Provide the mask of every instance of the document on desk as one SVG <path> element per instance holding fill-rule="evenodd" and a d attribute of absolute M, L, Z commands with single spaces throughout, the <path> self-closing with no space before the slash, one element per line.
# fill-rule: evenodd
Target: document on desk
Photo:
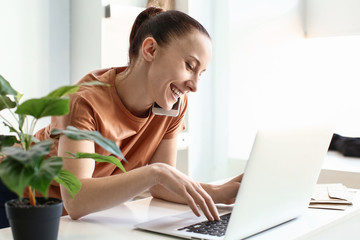
<path fill-rule="evenodd" d="M 345 210 L 348 206 L 352 205 L 352 200 L 356 193 L 355 191 L 350 191 L 347 187 L 340 183 L 336 184 L 317 184 L 316 186 L 309 205 L 309 208 L 331 209 L 336 210 Z"/>

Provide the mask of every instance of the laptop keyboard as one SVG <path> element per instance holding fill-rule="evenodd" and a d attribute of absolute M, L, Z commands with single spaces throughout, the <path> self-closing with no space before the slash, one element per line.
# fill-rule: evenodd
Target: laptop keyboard
<path fill-rule="evenodd" d="M 196 233 L 203 234 L 220 237 L 225 235 L 226 230 L 231 213 L 229 213 L 220 217 L 220 220 L 216 221 L 205 221 L 191 225 L 178 229 L 180 231 L 185 230 L 188 232 L 192 232 Z"/>

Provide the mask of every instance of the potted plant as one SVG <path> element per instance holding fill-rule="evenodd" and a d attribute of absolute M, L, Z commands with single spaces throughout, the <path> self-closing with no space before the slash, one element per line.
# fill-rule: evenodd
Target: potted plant
<path fill-rule="evenodd" d="M 48 198 L 48 190 L 52 181 L 56 181 L 67 189 L 72 197 L 81 189 L 81 183 L 72 173 L 62 168 L 63 162 L 61 156 L 46 158 L 54 141 L 52 140 L 40 141 L 33 136 L 35 127 L 39 119 L 45 117 L 66 115 L 69 111 L 69 95 L 77 91 L 81 85 L 104 85 L 96 81 L 83 84 L 60 87 L 42 98 L 30 99 L 20 103 L 22 95 L 12 88 L 9 82 L 0 75 L 0 118 L 9 129 L 11 135 L 0 135 L 0 177 L 5 186 L 18 195 L 19 199 L 9 201 L 5 204 L 6 212 L 12 231 L 15 240 L 20 239 L 57 239 L 59 220 L 62 213 L 62 200 Z M 125 160 L 118 146 L 112 141 L 101 136 L 100 132 L 80 130 L 69 125 L 65 130 L 55 129 L 51 134 L 58 135 L 63 134 L 74 140 L 92 140 L 115 156 L 104 156 L 94 153 L 69 153 L 68 158 L 92 158 L 96 161 L 113 163 L 125 172 L 123 166 L 116 156 Z M 15 125 L 1 114 L 3 110 L 10 111 L 10 115 L 16 123 Z M 43 198 L 35 198 L 35 191 L 41 192 Z M 23 199 L 24 191 L 28 191 L 29 199 Z M 54 224 L 53 230 L 50 224 Z"/>

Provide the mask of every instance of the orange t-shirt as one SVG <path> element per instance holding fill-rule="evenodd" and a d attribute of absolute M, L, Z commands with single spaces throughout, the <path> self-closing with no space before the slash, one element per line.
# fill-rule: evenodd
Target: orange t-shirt
<path fill-rule="evenodd" d="M 113 68 L 99 70 L 89 73 L 78 82 L 100 81 L 111 86 L 83 86 L 75 93 L 71 95 L 70 112 L 68 115 L 60 117 L 53 117 L 51 123 L 46 127 L 38 131 L 34 136 L 40 140 L 49 139 L 51 130 L 55 128 L 63 129 L 69 125 L 76 127 L 82 130 L 95 130 L 99 132 L 106 138 L 113 140 L 120 148 L 127 161 L 122 163 L 127 171 L 143 166 L 148 164 L 161 141 L 165 139 L 175 138 L 181 131 L 185 129 L 184 117 L 187 106 L 187 96 L 184 95 L 179 114 L 177 117 L 159 116 L 149 112 L 149 116 L 144 118 L 137 117 L 130 113 L 123 104 L 120 99 L 115 88 L 115 74 L 122 71 L 126 68 Z M 100 163 L 96 162 L 93 174 L 93 178 L 108 176 L 121 173 L 123 172 L 114 165 L 109 163 Z M 53 183 L 49 190 L 49 197 L 61 198 L 60 191 L 58 184 Z M 54 139 L 54 143 L 50 152 L 49 156 L 56 156 L 58 148 L 58 140 Z M 107 151 L 95 144 L 95 152 L 104 155 L 111 155 Z"/>

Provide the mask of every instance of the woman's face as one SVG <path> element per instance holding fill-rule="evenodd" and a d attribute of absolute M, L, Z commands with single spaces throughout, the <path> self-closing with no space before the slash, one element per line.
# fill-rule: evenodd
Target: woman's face
<path fill-rule="evenodd" d="M 201 75 L 206 69 L 212 55 L 212 47 L 211 40 L 204 34 L 196 30 L 182 38 L 171 40 L 169 44 L 164 47 L 158 46 L 153 61 L 150 66 L 148 75 L 150 82 L 150 91 L 152 94 L 154 101 L 164 109 L 169 111 L 172 107 L 183 94 L 197 91 L 198 82 Z"/>

